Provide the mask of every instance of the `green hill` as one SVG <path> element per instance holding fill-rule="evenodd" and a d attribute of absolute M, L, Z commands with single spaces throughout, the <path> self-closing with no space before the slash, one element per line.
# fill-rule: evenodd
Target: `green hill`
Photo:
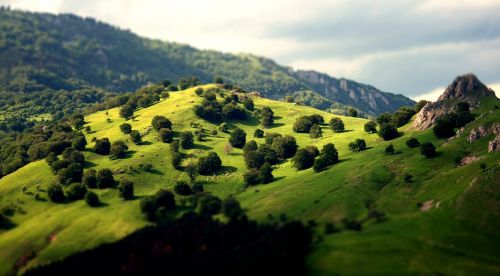
<path fill-rule="evenodd" d="M 310 145 L 320 148 L 327 143 L 334 143 L 339 152 L 340 162 L 319 173 L 310 169 L 299 171 L 293 168 L 290 160 L 275 166 L 273 183 L 245 187 L 242 175 L 246 170 L 242 150 L 236 148 L 226 155 L 225 150 L 229 135 L 219 131 L 217 135 L 210 134 L 203 142 L 195 141 L 194 148 L 180 151 L 186 156 L 183 165 L 214 150 L 221 157 L 223 168 L 217 175 L 197 177 L 206 190 L 222 198 L 235 194 L 250 218 L 265 221 L 280 214 L 307 223 L 314 219 L 315 242 L 306 264 L 313 275 L 324 275 L 354 273 L 386 273 L 500 274 L 499 190 L 498 181 L 500 173 L 498 152 L 487 153 L 487 145 L 491 135 L 472 143 L 466 141 L 466 134 L 446 142 L 436 139 L 431 130 L 420 132 L 410 129 L 408 124 L 402 127 L 403 136 L 389 142 L 384 141 L 375 134 L 366 133 L 363 129 L 366 119 L 341 116 L 347 131 L 335 133 L 323 124 L 323 138 L 311 139 L 308 133 L 294 133 L 291 128 L 297 117 L 320 113 L 327 123 L 335 115 L 304 106 L 252 96 L 257 110 L 267 105 L 274 111 L 275 123 L 267 132 L 294 135 L 300 148 Z M 23 270 L 60 259 L 77 252 L 120 239 L 148 224 L 139 208 L 140 197 L 154 194 L 160 188 L 173 189 L 176 180 L 188 180 L 186 173 L 174 169 L 171 164 L 172 155 L 168 144 L 159 141 L 157 131 L 150 129 L 152 117 L 162 115 L 173 121 L 174 132 L 193 131 L 192 123 L 198 123 L 209 132 L 219 126 L 196 117 L 192 107 L 203 100 L 195 92 L 196 88 L 170 93 L 170 97 L 151 106 L 137 110 L 129 124 L 143 134 L 143 144 L 135 145 L 118 127 L 126 121 L 119 116 L 119 108 L 96 112 L 85 117 L 86 125 L 93 131 L 85 134 L 87 140 L 108 137 L 112 142 L 121 139 L 127 142 L 129 149 L 124 158 L 114 159 L 93 153 L 89 144 L 85 153 L 86 169 L 111 168 L 117 180 L 128 180 L 134 183 L 137 200 L 125 201 L 119 198 L 117 189 L 94 189 L 105 205 L 93 209 L 81 201 L 58 204 L 48 200 L 45 192 L 49 184 L 57 181 L 44 160 L 33 162 L 0 180 L 0 206 L 10 206 L 14 213 L 9 219 L 14 227 L 0 231 L 0 274 Z M 475 111 L 478 118 L 466 126 L 464 134 L 476 127 L 500 122 L 500 110 L 493 108 L 499 100 L 487 99 Z M 260 128 L 259 119 L 249 113 L 246 120 L 228 122 L 230 131 L 238 127 L 247 132 L 247 141 L 254 139 L 261 145 L 265 139 L 251 137 L 255 129 Z M 438 157 L 427 159 L 421 155 L 418 148 L 408 148 L 405 143 L 412 136 L 422 142 L 433 142 L 437 147 Z M 364 139 L 369 149 L 359 152 L 349 152 L 348 144 L 358 138 Z M 455 159 L 474 155 L 481 160 L 457 167 Z M 332 223 L 340 232 L 328 235 L 323 229 Z M 360 222 L 361 231 L 351 230 L 348 221 Z M 385 154 L 384 150 L 389 143 L 394 145 L 396 154 Z M 177 196 L 177 203 L 182 206 L 188 198 Z M 483 172 L 478 163 L 487 164 Z M 407 174 L 413 176 L 411 181 L 405 180 Z M 34 193 L 42 197 L 36 201 Z M 215 85 L 204 85 L 205 90 Z"/>
<path fill-rule="evenodd" d="M 344 108 L 351 106 L 367 114 L 378 114 L 395 111 L 401 106 L 415 104 L 405 96 L 383 92 L 371 86 L 344 79 L 337 79 L 327 75 L 312 71 L 295 71 L 288 67 L 282 66 L 269 59 L 248 54 L 229 54 L 213 51 L 202 51 L 189 46 L 140 37 L 128 31 L 119 29 L 91 18 L 83 18 L 69 14 L 54 15 L 43 13 L 31 13 L 0 8 L 0 92 L 0 107 L 6 109 L 13 105 L 12 100 L 16 98 L 17 110 L 26 108 L 22 103 L 37 101 L 36 105 L 39 109 L 35 113 L 52 112 L 48 107 L 61 98 L 56 96 L 52 101 L 45 96 L 38 99 L 32 92 L 48 91 L 52 92 L 77 91 L 81 94 L 71 102 L 93 103 L 99 100 L 94 98 L 95 91 L 128 92 L 133 91 L 150 82 L 156 83 L 166 78 L 176 83 L 183 77 L 196 76 L 205 83 L 212 82 L 215 76 L 221 76 L 227 81 L 250 91 L 258 90 L 266 98 L 281 99 L 288 95 L 294 95 L 297 101 L 303 101 L 318 108 L 327 109 L 334 105 L 334 110 L 338 110 L 339 105 Z M 43 109 L 40 102 L 49 104 Z M 20 91 L 28 94 L 20 96 Z M 73 97 L 66 94 L 62 97 Z M 89 90 L 94 93 L 84 93 Z"/>

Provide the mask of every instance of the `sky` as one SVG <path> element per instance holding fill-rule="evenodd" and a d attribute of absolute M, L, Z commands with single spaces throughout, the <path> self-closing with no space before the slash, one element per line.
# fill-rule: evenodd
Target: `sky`
<path fill-rule="evenodd" d="M 422 99 L 435 100 L 456 76 L 471 72 L 476 74 L 479 79 L 496 91 L 500 91 L 500 0 L 282 0 L 121 0 L 80 0 L 0 0 L 0 4 L 25 10 L 58 13 L 71 13 L 95 18 L 146 37 L 189 44 L 200 49 L 210 49 L 233 53 L 251 53 L 271 58 L 282 64 L 298 69 L 311 69 L 327 73 L 335 77 L 343 77 L 372 85 L 384 91 L 400 93 L 417 100 Z"/>

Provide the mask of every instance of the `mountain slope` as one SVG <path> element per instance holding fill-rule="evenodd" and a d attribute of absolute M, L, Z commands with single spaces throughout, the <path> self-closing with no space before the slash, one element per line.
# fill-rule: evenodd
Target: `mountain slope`
<path fill-rule="evenodd" d="M 327 122 L 333 115 L 308 107 L 253 97 L 256 107 L 270 106 L 276 115 L 275 125 L 267 131 L 293 135 L 301 148 L 310 145 L 320 147 L 327 143 L 335 143 L 341 162 L 318 174 L 311 169 L 296 171 L 289 160 L 276 166 L 273 183 L 244 188 L 242 175 L 246 170 L 241 149 L 235 149 L 229 154 L 223 153 L 229 135 L 221 132 L 195 144 L 193 149 L 181 151 L 190 158 L 205 156 L 210 151 L 216 151 L 222 159 L 223 172 L 215 176 L 200 176 L 197 181 L 204 184 L 205 189 L 223 198 L 234 194 L 250 217 L 264 221 L 283 213 L 288 217 L 304 221 L 315 220 L 317 239 L 307 264 L 312 274 L 322 275 L 362 273 L 468 274 L 473 273 L 496 274 L 500 272 L 500 267 L 497 261 L 500 254 L 498 185 L 493 181 L 500 176 L 498 162 L 500 152 L 487 153 L 488 136 L 470 144 L 463 135 L 446 143 L 435 138 L 431 131 L 417 132 L 405 126 L 400 129 L 405 135 L 390 142 L 383 141 L 377 135 L 365 133 L 362 126 L 368 121 L 360 118 L 342 117 L 347 131 L 336 134 L 323 125 L 323 138 L 311 139 L 307 133 L 293 133 L 292 124 L 301 115 L 321 114 Z M 147 224 L 139 210 L 139 200 L 122 201 L 115 189 L 94 189 L 106 206 L 91 209 L 82 201 L 58 204 L 46 200 L 45 192 L 40 192 L 43 200 L 35 200 L 34 195 L 21 192 L 24 186 L 33 193 L 38 187 L 43 190 L 56 179 L 44 160 L 31 163 L 0 180 L 0 206 L 14 204 L 20 210 L 11 217 L 14 227 L 0 233 L 0 275 L 13 270 L 23 271 L 28 268 L 53 261 L 103 243 L 116 241 Z M 193 130 L 191 122 L 199 123 L 209 132 L 218 126 L 197 117 L 191 108 L 203 100 L 191 89 L 172 93 L 169 98 L 154 105 L 135 111 L 136 119 L 127 121 L 144 135 L 142 145 L 135 145 L 118 128 L 125 120 L 119 117 L 119 108 L 101 111 L 84 117 L 93 132 L 85 134 L 87 139 L 109 137 L 112 142 L 121 139 L 129 143 L 129 153 L 121 160 L 95 154 L 90 150 L 85 151 L 86 169 L 111 168 L 118 180 L 126 179 L 135 183 L 135 193 L 139 198 L 154 193 L 161 188 L 173 189 L 176 180 L 188 180 L 186 173 L 173 169 L 169 145 L 158 141 L 157 132 L 149 129 L 154 115 L 163 115 L 172 120 L 174 132 Z M 492 108 L 498 102 L 491 99 L 475 111 L 486 114 L 466 126 L 468 130 L 500 119 L 500 110 Z M 434 142 L 440 155 L 428 160 L 421 155 L 418 148 L 409 148 L 404 144 L 409 137 L 415 137 L 421 142 Z M 247 140 L 255 139 L 258 144 L 264 144 L 264 138 L 249 138 L 260 122 L 251 115 L 246 121 L 227 121 L 231 131 L 238 126 L 248 133 Z M 465 155 L 479 157 L 488 167 L 482 172 L 477 162 L 458 167 L 454 160 Z M 355 153 L 348 151 L 348 143 L 357 138 L 365 139 L 369 148 L 365 151 Z M 342 226 L 344 219 L 362 221 L 362 231 L 349 230 Z M 342 232 L 334 234 L 323 234 L 327 223 L 332 223 Z M 384 212 L 385 218 L 378 222 L 370 215 L 373 211 Z M 383 153 L 388 144 L 393 144 L 398 153 L 390 155 Z M 186 204 L 187 198 L 176 195 L 178 204 Z M 410 183 L 404 180 L 407 173 L 414 176 Z M 147 171 L 143 169 L 143 164 L 151 164 L 153 169 Z"/>
<path fill-rule="evenodd" d="M 264 96 L 274 99 L 280 99 L 299 91 L 307 91 L 324 96 L 332 102 L 354 107 L 367 114 L 377 114 L 398 109 L 401 105 L 414 105 L 413 101 L 403 96 L 382 92 L 373 87 L 346 80 L 338 80 L 321 73 L 319 83 L 314 76 L 318 73 L 298 71 L 276 64 L 273 60 L 246 54 L 235 55 L 211 51 L 203 51 L 184 45 L 143 38 L 128 31 L 118 29 L 90 18 L 83 18 L 68 14 L 58 15 L 12 11 L 2 7 L 0 15 L 0 87 L 7 91 L 38 91 L 46 89 L 55 90 L 73 90 L 93 86 L 116 92 L 133 91 L 149 82 L 157 82 L 167 78 L 175 82 L 186 76 L 196 76 L 205 82 L 210 82 L 216 76 L 221 76 L 228 81 L 250 91 L 257 90 Z"/>

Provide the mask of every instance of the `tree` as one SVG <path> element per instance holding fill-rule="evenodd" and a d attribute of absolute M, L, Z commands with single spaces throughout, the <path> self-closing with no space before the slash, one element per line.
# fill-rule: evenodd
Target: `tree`
<path fill-rule="evenodd" d="M 329 123 L 331 129 L 335 132 L 343 132 L 345 128 L 344 129 L 344 124 L 342 120 L 341 119 L 336 117 L 337 118 L 332 118 Z"/>
<path fill-rule="evenodd" d="M 385 141 L 391 140 L 398 137 L 399 135 L 399 133 L 395 126 L 389 123 L 385 123 L 380 126 L 379 136 L 382 137 Z"/>
<path fill-rule="evenodd" d="M 122 180 L 118 186 L 119 196 L 125 200 L 130 200 L 134 198 L 134 185 L 132 182 L 125 180 L 123 182 Z"/>
<path fill-rule="evenodd" d="M 269 183 L 273 181 L 274 177 L 272 173 L 273 169 L 270 163 L 265 163 L 260 167 L 259 172 L 259 179 L 261 183 L 265 184 Z"/>
<path fill-rule="evenodd" d="M 81 151 L 85 150 L 85 148 L 87 144 L 87 142 L 84 135 L 82 134 L 83 135 L 78 135 L 73 139 L 72 144 L 72 148 L 74 148 L 76 150 Z"/>
<path fill-rule="evenodd" d="M 325 170 L 328 166 L 329 165 L 328 162 L 327 157 L 323 155 L 320 155 L 319 157 L 314 160 L 313 169 L 315 172 L 319 172 Z"/>
<path fill-rule="evenodd" d="M 101 139 L 97 139 L 95 142 L 94 148 L 94 152 L 101 155 L 108 155 L 110 152 L 111 145 L 109 139 L 107 138 L 103 138 Z"/>
<path fill-rule="evenodd" d="M 385 149 L 385 153 L 388 154 L 393 154 L 395 150 L 394 151 L 394 146 L 391 144 L 389 144 Z"/>
<path fill-rule="evenodd" d="M 214 83 L 219 84 L 223 84 L 224 82 L 223 78 L 219 76 L 215 76 L 217 77 L 214 77 Z"/>
<path fill-rule="evenodd" d="M 100 205 L 100 201 L 99 198 L 96 193 L 91 191 L 87 191 L 87 192 L 85 195 L 84 199 L 87 204 L 92 207 L 96 207 Z"/>
<path fill-rule="evenodd" d="M 314 115 L 307 116 L 309 120 L 313 125 L 315 124 L 319 125 L 324 123 L 324 119 L 323 116 L 322 116 L 318 114 L 312 114 Z"/>
<path fill-rule="evenodd" d="M 142 142 L 142 138 L 140 132 L 136 130 L 132 130 L 130 133 L 130 137 L 131 139 L 134 144 L 138 145 Z"/>
<path fill-rule="evenodd" d="M 357 110 L 356 110 L 352 108 L 351 107 L 348 111 L 349 116 L 353 117 L 357 117 L 358 113 Z"/>
<path fill-rule="evenodd" d="M 271 146 L 276 152 L 279 157 L 285 159 L 289 158 L 293 156 L 294 156 L 297 151 L 298 146 L 296 142 L 296 139 L 292 136 L 287 135 L 283 137 L 276 137 L 273 141 Z"/>
<path fill-rule="evenodd" d="M 257 138 L 263 138 L 264 136 L 264 131 L 260 129 L 256 129 L 254 132 L 254 137 Z"/>
<path fill-rule="evenodd" d="M 83 199 L 86 193 L 87 193 L 87 189 L 86 186 L 80 183 L 73 183 L 69 185 L 66 190 L 66 195 L 69 200 L 78 200 Z"/>
<path fill-rule="evenodd" d="M 480 162 L 480 168 L 482 172 L 485 172 L 487 167 L 486 163 L 482 162 L 481 164 Z"/>
<path fill-rule="evenodd" d="M 250 140 L 252 141 L 247 142 L 243 148 L 243 153 L 245 154 L 249 151 L 256 151 L 258 148 L 258 146 L 255 140 Z"/>
<path fill-rule="evenodd" d="M 81 182 L 83 171 L 82 167 L 80 163 L 71 163 L 67 168 L 63 168 L 58 171 L 57 176 L 60 184 L 66 185 L 72 182 Z"/>
<path fill-rule="evenodd" d="M 266 162 L 262 153 L 255 150 L 251 150 L 253 151 L 248 151 L 244 153 L 244 157 L 246 166 L 248 169 L 258 169 Z"/>
<path fill-rule="evenodd" d="M 59 203 L 64 201 L 65 197 L 62 187 L 60 184 L 52 184 L 48 187 L 47 192 L 47 194 L 49 199 L 54 202 Z"/>
<path fill-rule="evenodd" d="M 117 158 L 123 157 L 123 156 L 128 150 L 128 145 L 122 140 L 118 140 L 114 142 L 113 141 L 110 152 L 111 156 Z"/>
<path fill-rule="evenodd" d="M 243 210 L 240 205 L 239 202 L 233 197 L 231 196 L 227 198 L 227 199 L 223 201 L 222 206 L 222 210 L 224 215 L 231 220 L 237 219 L 238 218 L 243 214 Z"/>
<path fill-rule="evenodd" d="M 427 158 L 431 158 L 436 156 L 437 154 L 436 149 L 435 151 L 435 146 L 430 142 L 425 142 L 421 144 L 421 154 L 425 156 Z"/>
<path fill-rule="evenodd" d="M 274 114 L 272 110 L 268 107 L 266 106 L 261 109 L 261 124 L 263 128 L 267 128 L 272 126 L 274 122 L 274 117 L 273 119 Z"/>
<path fill-rule="evenodd" d="M 120 110 L 120 116 L 128 120 L 129 119 L 132 117 L 133 117 L 134 112 L 134 108 L 133 108 L 129 105 L 124 105 Z"/>
<path fill-rule="evenodd" d="M 233 147 L 230 143 L 227 143 L 225 144 L 223 149 L 225 154 L 228 155 L 230 155 L 233 151 L 234 148 Z"/>
<path fill-rule="evenodd" d="M 339 161 L 338 152 L 335 147 L 334 144 L 330 143 L 326 144 L 325 144 L 322 149 L 320 155 L 321 156 L 324 158 L 327 163 L 327 165 L 331 165 L 336 163 Z"/>
<path fill-rule="evenodd" d="M 192 186 L 192 190 L 194 194 L 200 193 L 204 192 L 204 189 L 203 184 L 199 183 L 194 183 Z"/>
<path fill-rule="evenodd" d="M 222 109 L 222 114 L 226 119 L 235 120 L 243 120 L 247 117 L 246 116 L 245 110 L 233 103 L 227 103 L 229 104 L 225 104 Z"/>
<path fill-rule="evenodd" d="M 439 138 L 448 138 L 454 136 L 455 134 L 454 128 L 455 126 L 454 122 L 447 116 L 444 116 L 444 117 L 437 119 L 433 129 L 434 134 Z"/>
<path fill-rule="evenodd" d="M 350 151 L 355 152 L 357 152 L 362 151 L 366 149 L 366 144 L 365 140 L 361 139 L 356 139 L 355 141 L 350 143 L 349 146 Z"/>
<path fill-rule="evenodd" d="M 87 169 L 89 170 L 85 170 L 83 175 L 82 182 L 83 184 L 89 188 L 96 188 L 97 184 L 97 173 L 96 171 L 92 169 Z"/>
<path fill-rule="evenodd" d="M 411 183 L 413 179 L 413 176 L 410 174 L 405 174 L 404 177 L 404 182 L 407 183 Z"/>
<path fill-rule="evenodd" d="M 101 189 L 113 187 L 115 184 L 115 182 L 112 171 L 109 169 L 105 168 L 100 170 L 97 172 L 97 187 Z"/>
<path fill-rule="evenodd" d="M 297 118 L 294 123 L 293 126 L 293 131 L 299 133 L 308 133 L 313 125 L 312 123 L 307 116 L 302 116 L 298 118 Z"/>
<path fill-rule="evenodd" d="M 368 121 L 370 122 L 365 123 L 364 127 L 364 131 L 368 133 L 375 133 L 377 132 L 376 125 L 377 127 L 377 123 L 376 122 L 372 120 L 373 121 Z"/>
<path fill-rule="evenodd" d="M 183 181 L 178 181 L 174 187 L 174 190 L 177 194 L 185 196 L 191 195 L 192 193 L 191 187 L 185 182 Z"/>
<path fill-rule="evenodd" d="M 173 167 L 178 170 L 182 169 L 181 168 L 182 159 L 182 155 L 178 152 L 172 152 L 172 158 L 171 162 Z"/>
<path fill-rule="evenodd" d="M 159 131 L 159 136 L 161 141 L 165 143 L 170 143 L 172 142 L 174 137 L 174 133 L 171 129 L 165 128 L 161 128 Z"/>
<path fill-rule="evenodd" d="M 79 151 L 73 148 L 69 147 L 62 152 L 62 155 L 63 159 L 68 161 L 71 163 L 77 163 L 83 166 L 85 163 L 85 158 L 83 154 Z"/>
<path fill-rule="evenodd" d="M 219 156 L 214 152 L 209 152 L 207 156 L 205 157 L 200 157 L 198 160 L 198 165 L 199 173 L 202 175 L 208 175 L 213 174 L 219 171 L 222 167 L 222 162 Z"/>
<path fill-rule="evenodd" d="M 132 127 L 131 125 L 127 123 L 124 123 L 119 126 L 120 130 L 123 134 L 128 134 L 132 131 Z"/>
<path fill-rule="evenodd" d="M 379 125 L 388 124 L 392 122 L 392 116 L 391 114 L 386 112 L 387 113 L 384 113 L 378 117 L 377 118 L 376 120 Z"/>
<path fill-rule="evenodd" d="M 220 129 L 218 130 L 224 133 L 227 133 L 229 130 L 227 123 L 221 123 L 218 128 Z"/>
<path fill-rule="evenodd" d="M 415 138 L 410 138 L 410 139 L 406 141 L 406 145 L 411 148 L 414 148 L 420 146 L 420 142 Z"/>
<path fill-rule="evenodd" d="M 172 127 L 172 123 L 170 120 L 163 116 L 155 115 L 157 116 L 154 116 L 151 123 L 152 127 L 156 130 L 159 130 L 163 128 L 170 129 L 171 131 Z"/>
<path fill-rule="evenodd" d="M 308 150 L 312 153 L 313 153 L 314 157 L 316 157 L 320 155 L 320 153 L 317 147 L 313 145 L 309 145 L 304 148 Z"/>
<path fill-rule="evenodd" d="M 246 134 L 242 129 L 238 128 L 236 128 L 231 134 L 229 138 L 229 142 L 232 146 L 237 148 L 241 148 L 245 145 L 246 141 Z"/>
<path fill-rule="evenodd" d="M 254 109 L 254 104 L 253 100 L 249 98 L 245 98 L 242 102 L 244 107 L 246 107 L 244 108 L 250 111 L 253 111 Z"/>
<path fill-rule="evenodd" d="M 205 216 L 209 216 L 214 215 L 220 212 L 222 205 L 222 201 L 217 197 L 207 193 L 201 196 L 198 201 L 198 209 L 200 214 Z"/>
<path fill-rule="evenodd" d="M 198 164 L 193 163 L 189 163 L 185 168 L 184 170 L 188 175 L 192 183 L 196 181 L 195 180 L 199 173 L 199 169 L 197 165 Z"/>
<path fill-rule="evenodd" d="M 309 150 L 305 149 L 298 149 L 292 160 L 293 166 L 298 170 L 302 170 L 307 169 L 313 166 L 315 157 L 314 153 Z"/>
<path fill-rule="evenodd" d="M 310 138 L 314 139 L 321 138 L 322 136 L 322 130 L 320 126 L 316 124 L 314 124 L 310 129 L 309 133 L 310 137 Z"/>
<path fill-rule="evenodd" d="M 425 100 L 421 100 L 415 104 L 414 108 L 415 112 L 419 113 L 418 112 L 428 103 L 429 103 L 429 102 Z"/>
<path fill-rule="evenodd" d="M 269 133 L 269 132 L 265 134 L 265 143 L 268 145 L 272 145 L 273 142 L 275 138 L 280 137 L 282 137 L 282 135 L 278 133 Z"/>
<path fill-rule="evenodd" d="M 181 133 L 180 138 L 180 144 L 183 149 L 189 149 L 193 147 L 194 143 L 194 137 L 192 132 L 188 131 L 185 131 Z"/>
<path fill-rule="evenodd" d="M 244 173 L 243 177 L 246 184 L 251 186 L 254 185 L 258 184 L 260 182 L 259 175 L 259 171 L 256 169 L 251 169 Z"/>

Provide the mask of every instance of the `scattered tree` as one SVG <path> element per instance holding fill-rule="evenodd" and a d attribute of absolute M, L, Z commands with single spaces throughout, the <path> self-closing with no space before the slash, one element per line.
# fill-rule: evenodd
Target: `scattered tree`
<path fill-rule="evenodd" d="M 131 125 L 127 123 L 124 123 L 119 126 L 120 130 L 123 134 L 128 134 L 132 131 L 132 127 Z"/>
<path fill-rule="evenodd" d="M 326 157 L 322 155 L 319 156 L 319 157 L 314 160 L 313 169 L 315 172 L 319 172 L 325 170 L 328 166 L 328 161 Z"/>
<path fill-rule="evenodd" d="M 391 124 L 387 123 L 383 124 L 382 124 L 380 128 L 379 135 L 381 137 L 385 140 L 391 140 L 398 137 L 399 135 L 399 133 L 395 126 Z"/>
<path fill-rule="evenodd" d="M 298 170 L 302 170 L 307 169 L 313 166 L 315 157 L 313 152 L 309 150 L 305 149 L 298 149 L 292 160 L 293 164 L 294 167 Z"/>
<path fill-rule="evenodd" d="M 159 136 L 161 141 L 165 143 L 170 143 L 172 142 L 174 137 L 174 133 L 171 129 L 165 128 L 161 128 L 159 131 Z"/>
<path fill-rule="evenodd" d="M 312 123 L 307 116 L 302 116 L 298 118 L 297 118 L 294 123 L 293 126 L 293 131 L 299 133 L 308 133 L 313 124 Z"/>
<path fill-rule="evenodd" d="M 263 138 L 264 136 L 264 131 L 260 129 L 256 129 L 254 132 L 254 137 L 257 138 Z"/>
<path fill-rule="evenodd" d="M 213 174 L 219 171 L 222 167 L 222 162 L 219 156 L 214 152 L 209 152 L 207 156 L 205 157 L 200 157 L 198 160 L 198 169 L 200 174 L 203 175 L 208 175 Z"/>
<path fill-rule="evenodd" d="M 109 139 L 107 138 L 103 138 L 101 139 L 97 139 L 95 142 L 94 148 L 94 152 L 101 155 L 108 155 L 110 152 L 111 145 Z"/>
<path fill-rule="evenodd" d="M 259 172 L 259 179 L 261 183 L 265 184 L 269 183 L 273 181 L 274 177 L 272 173 L 273 169 L 270 163 L 265 163 L 260 167 Z"/>
<path fill-rule="evenodd" d="M 170 120 L 163 116 L 155 115 L 157 116 L 154 116 L 151 123 L 152 127 L 156 130 L 159 130 L 163 128 L 170 129 L 171 131 L 172 127 L 172 123 Z"/>
<path fill-rule="evenodd" d="M 406 141 L 406 145 L 411 148 L 414 148 L 420 146 L 420 142 L 415 138 L 410 138 L 410 139 Z"/>
<path fill-rule="evenodd" d="M 194 137 L 192 132 L 188 131 L 185 131 L 181 133 L 180 138 L 180 144 L 183 149 L 188 149 L 192 148 L 194 144 L 194 140 L 193 139 Z"/>
<path fill-rule="evenodd" d="M 332 118 L 329 123 L 331 129 L 335 132 L 343 132 L 345 128 L 344 129 L 344 124 L 342 120 L 341 119 L 336 117 L 337 118 Z"/>
<path fill-rule="evenodd" d="M 183 181 L 177 181 L 176 185 L 174 186 L 174 190 L 177 194 L 185 196 L 191 195 L 192 193 L 191 187 L 185 182 Z"/>
<path fill-rule="evenodd" d="M 124 105 L 120 110 L 120 116 L 128 120 L 129 119 L 132 117 L 133 117 L 134 112 L 134 108 L 133 108 L 129 105 Z"/>
<path fill-rule="evenodd" d="M 289 158 L 295 155 L 298 147 L 296 140 L 293 136 L 285 135 L 287 136 L 281 137 L 276 137 L 273 141 L 271 146 L 276 152 L 279 157 L 285 159 Z"/>
<path fill-rule="evenodd" d="M 78 200 L 83 199 L 86 193 L 87 193 L 87 189 L 86 186 L 80 183 L 73 183 L 69 185 L 66 190 L 66 195 L 69 200 Z"/>
<path fill-rule="evenodd" d="M 96 188 L 97 186 L 97 173 L 96 171 L 92 169 L 87 169 L 89 170 L 85 170 L 83 174 L 82 182 L 86 187 L 91 188 Z"/>
<path fill-rule="evenodd" d="M 134 185 L 132 182 L 125 180 L 126 181 L 121 181 L 119 185 L 118 186 L 119 196 L 125 200 L 130 200 L 134 198 Z"/>
<path fill-rule="evenodd" d="M 196 181 L 195 180 L 199 173 L 199 169 L 197 165 L 198 164 L 193 163 L 189 163 L 185 168 L 184 170 L 188 175 L 192 183 Z"/>
<path fill-rule="evenodd" d="M 370 121 L 366 123 L 365 123 L 364 127 L 364 131 L 370 133 L 376 133 L 377 131 L 376 126 L 377 128 L 377 123 L 374 121 Z"/>
<path fill-rule="evenodd" d="M 132 130 L 130 133 L 130 137 L 132 142 L 137 145 L 138 145 L 142 142 L 142 138 L 140 132 L 136 130 Z"/>
<path fill-rule="evenodd" d="M 352 108 L 351 107 L 348 111 L 349 116 L 353 117 L 357 117 L 358 113 L 357 110 L 356 110 Z"/>
<path fill-rule="evenodd" d="M 49 199 L 54 202 L 59 203 L 64 201 L 65 197 L 62 187 L 60 184 L 52 184 L 48 187 L 47 192 L 47 194 Z"/>
<path fill-rule="evenodd" d="M 309 134 L 311 139 L 317 139 L 322 137 L 322 130 L 320 126 L 316 124 L 314 124 L 310 129 Z"/>
<path fill-rule="evenodd" d="M 115 184 L 115 182 L 112 171 L 109 169 L 105 168 L 100 170 L 97 172 L 97 187 L 101 189 L 113 187 Z"/>
<path fill-rule="evenodd" d="M 270 108 L 266 106 L 261 109 L 261 124 L 263 128 L 267 128 L 272 126 L 274 124 L 274 120 L 273 115 L 274 117 L 274 113 Z"/>
<path fill-rule="evenodd" d="M 242 129 L 238 128 L 236 128 L 231 134 L 229 138 L 229 142 L 232 146 L 237 148 L 241 148 L 245 145 L 246 141 L 246 134 Z"/>
<path fill-rule="evenodd" d="M 110 152 L 111 156 L 117 158 L 123 157 L 123 156 L 128 150 L 128 145 L 122 140 L 118 140 L 114 142 L 113 141 Z"/>
<path fill-rule="evenodd" d="M 84 199 L 87 204 L 92 207 L 96 207 L 100 205 L 100 201 L 99 198 L 96 193 L 91 191 L 87 191 L 87 192 L 85 195 Z"/>
<path fill-rule="evenodd" d="M 435 151 L 435 146 L 430 142 L 425 142 L 421 144 L 421 154 L 425 156 L 427 158 L 431 158 L 436 156 L 437 154 L 436 149 Z"/>
<path fill-rule="evenodd" d="M 365 140 L 361 139 L 356 139 L 355 141 L 350 143 L 349 146 L 350 151 L 355 152 L 357 152 L 362 151 L 366 149 L 366 144 Z"/>
<path fill-rule="evenodd" d="M 324 158 L 327 163 L 327 165 L 331 165 L 336 163 L 339 161 L 338 152 L 335 147 L 334 144 L 330 143 L 326 144 L 325 144 L 322 149 L 320 155 L 321 156 Z"/>
<path fill-rule="evenodd" d="M 238 218 L 243 214 L 243 210 L 240 205 L 239 202 L 233 197 L 231 196 L 224 200 L 222 204 L 222 209 L 223 213 L 228 219 L 233 220 Z"/>
<path fill-rule="evenodd" d="M 394 145 L 390 144 L 385 148 L 385 153 L 388 154 L 394 154 L 394 150 L 395 151 L 393 146 Z"/>

